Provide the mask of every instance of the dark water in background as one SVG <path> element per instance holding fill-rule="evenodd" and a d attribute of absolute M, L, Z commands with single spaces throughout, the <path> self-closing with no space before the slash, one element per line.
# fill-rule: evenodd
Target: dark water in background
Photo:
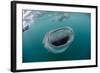
<path fill-rule="evenodd" d="M 54 61 L 75 60 L 83 60 L 90 59 L 91 57 L 91 39 L 90 41 L 91 33 L 91 22 L 90 24 L 91 20 L 91 15 L 88 13 L 81 13 L 69 12 L 68 18 L 66 18 L 63 20 L 57 20 L 57 22 L 54 18 L 54 20 L 51 20 L 55 17 L 52 15 L 50 16 L 47 14 L 51 13 L 51 14 L 54 12 L 51 12 L 47 13 L 40 17 L 38 19 L 35 23 L 31 24 L 28 30 L 24 32 L 23 33 L 23 37 L 22 35 L 23 39 L 22 44 L 23 44 L 22 55 L 23 58 L 22 59 L 24 63 L 33 62 L 41 62 Z M 42 44 L 45 35 L 47 32 L 53 29 L 59 28 L 61 27 L 65 27 L 68 26 L 72 28 L 74 32 L 74 40 L 67 50 L 64 52 L 59 54 L 55 54 L 51 52 L 50 52 L 46 49 L 45 48 L 43 42 Z"/>

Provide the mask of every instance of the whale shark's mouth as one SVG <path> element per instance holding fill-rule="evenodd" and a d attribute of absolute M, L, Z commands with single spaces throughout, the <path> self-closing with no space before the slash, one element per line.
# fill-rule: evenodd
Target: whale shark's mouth
<path fill-rule="evenodd" d="M 54 53 L 61 53 L 65 51 L 67 49 L 68 49 L 69 46 L 72 42 L 74 38 L 74 36 L 73 29 L 69 27 L 61 27 L 63 28 L 58 28 L 50 31 L 46 34 L 43 40 L 43 41 L 45 48 Z"/>
<path fill-rule="evenodd" d="M 53 42 L 52 41 L 52 45 L 56 46 L 60 46 L 66 44 L 70 38 L 71 37 L 68 36 L 64 37 Z"/>

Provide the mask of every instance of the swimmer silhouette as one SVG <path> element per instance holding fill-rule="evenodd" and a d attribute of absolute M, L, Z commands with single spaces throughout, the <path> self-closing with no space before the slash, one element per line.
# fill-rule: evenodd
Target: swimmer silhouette
<path fill-rule="evenodd" d="M 72 28 L 68 27 L 64 27 L 56 29 L 55 29 L 48 32 L 45 36 L 43 40 L 43 43 L 46 49 L 48 49 L 50 52 L 55 53 L 61 53 L 65 51 L 67 49 L 68 49 L 69 46 L 72 42 L 74 38 L 74 34 Z"/>

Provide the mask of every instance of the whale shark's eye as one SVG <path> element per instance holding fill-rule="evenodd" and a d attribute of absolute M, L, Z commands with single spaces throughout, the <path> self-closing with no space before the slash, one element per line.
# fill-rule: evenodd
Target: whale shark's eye
<path fill-rule="evenodd" d="M 64 49 L 67 49 L 69 45 L 70 45 L 73 40 L 74 34 L 73 35 L 73 30 L 71 28 L 67 27 L 62 27 L 64 28 L 61 28 L 50 31 L 46 34 L 43 42 L 45 46 L 48 50 L 50 50 L 54 52 L 62 52 L 62 49 L 64 52 Z"/>

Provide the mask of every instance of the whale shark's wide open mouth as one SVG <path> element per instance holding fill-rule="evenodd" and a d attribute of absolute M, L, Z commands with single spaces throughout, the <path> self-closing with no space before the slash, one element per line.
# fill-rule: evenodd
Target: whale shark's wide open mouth
<path fill-rule="evenodd" d="M 63 45 L 67 43 L 70 37 L 69 36 L 65 36 L 67 37 L 64 37 L 53 42 L 52 41 L 52 45 L 57 46 Z"/>
<path fill-rule="evenodd" d="M 74 35 L 73 30 L 69 27 L 62 27 L 64 28 L 60 28 L 49 31 L 45 36 L 43 43 L 44 43 L 45 47 L 46 48 L 52 52 L 56 53 L 60 53 L 65 51 L 71 43 L 73 40 Z"/>

